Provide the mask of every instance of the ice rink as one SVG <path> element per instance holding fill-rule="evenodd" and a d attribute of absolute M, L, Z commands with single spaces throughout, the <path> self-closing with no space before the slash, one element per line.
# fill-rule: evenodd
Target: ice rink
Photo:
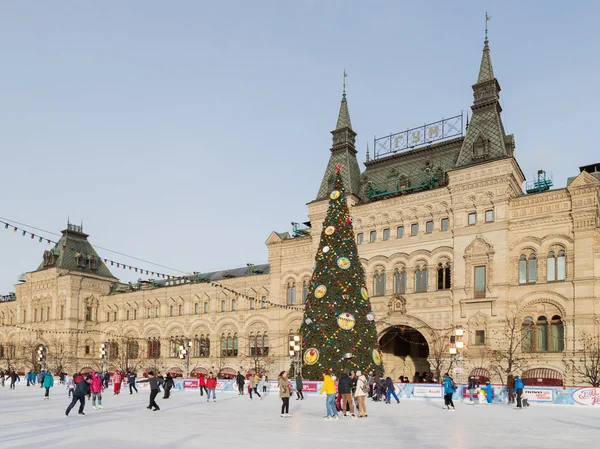
<path fill-rule="evenodd" d="M 15 391 L 0 387 L 0 449 L 20 448 L 101 449 L 121 448 L 126 449 L 150 448 L 195 449 L 203 447 L 245 449 L 254 448 L 333 448 L 343 444 L 353 448 L 383 447 L 426 448 L 548 448 L 589 446 L 600 437 L 600 407 L 533 405 L 530 409 L 518 410 L 503 404 L 485 405 L 456 404 L 456 412 L 442 411 L 442 401 L 403 400 L 399 405 L 367 402 L 368 418 L 356 419 L 342 418 L 337 421 L 324 421 L 325 397 L 312 395 L 303 401 L 291 400 L 291 418 L 280 418 L 280 400 L 275 392 L 261 401 L 232 393 L 217 393 L 217 403 L 208 403 L 196 393 L 175 391 L 169 400 L 158 399 L 161 412 L 147 411 L 148 389 L 132 396 L 126 391 L 115 397 L 110 389 L 103 399 L 104 410 L 92 410 L 91 402 L 86 401 L 85 416 L 78 416 L 76 407 L 67 418 L 64 413 L 69 401 L 63 386 L 52 387 L 50 400 L 43 400 L 43 390 L 37 387 L 18 386 Z"/>

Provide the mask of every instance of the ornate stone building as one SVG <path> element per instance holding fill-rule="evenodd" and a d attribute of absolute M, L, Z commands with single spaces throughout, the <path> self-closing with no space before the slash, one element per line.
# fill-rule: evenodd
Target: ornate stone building
<path fill-rule="evenodd" d="M 597 334 L 600 288 L 600 164 L 581 167 L 578 175 L 569 179 L 567 187 L 553 190 L 542 172 L 534 185 L 524 191 L 525 179 L 515 157 L 515 139 L 504 131 L 499 100 L 500 85 L 493 72 L 489 46 L 486 39 L 473 97 L 471 121 L 458 137 L 443 139 L 438 125 L 389 138 L 389 152 L 375 151 L 361 172 L 345 92 L 342 100 L 329 162 L 315 200 L 308 204 L 309 226 L 313 232 L 273 233 L 267 238 L 268 264 L 212 273 L 195 274 L 191 279 L 142 283 L 130 287 L 117 282 L 116 267 L 103 264 L 80 228 L 69 226 L 56 248 L 46 252 L 42 264 L 17 286 L 16 300 L 0 303 L 0 336 L 2 367 L 9 365 L 28 371 L 36 360 L 30 353 L 40 344 L 47 346 L 49 365 L 96 369 L 101 363 L 98 350 L 102 343 L 109 342 L 111 358 L 105 362 L 111 369 L 129 366 L 141 372 L 153 367 L 174 372 L 218 371 L 223 375 L 256 368 L 269 371 L 272 376 L 289 365 L 289 339 L 300 327 L 303 300 L 306 295 L 335 167 L 340 163 L 353 215 L 359 253 L 365 266 L 387 371 L 394 377 L 451 370 L 460 378 L 470 373 L 501 382 L 509 371 L 524 375 L 528 384 L 586 383 L 576 370 L 585 360 L 584 339 Z M 196 280 L 212 281 L 255 299 L 242 298 L 228 291 Z M 417 143 L 401 151 L 403 138 Z M 189 357 L 179 358 L 182 346 L 189 347 Z"/>

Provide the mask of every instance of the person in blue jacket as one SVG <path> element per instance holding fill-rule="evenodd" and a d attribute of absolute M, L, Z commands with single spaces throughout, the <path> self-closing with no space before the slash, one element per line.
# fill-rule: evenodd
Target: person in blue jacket
<path fill-rule="evenodd" d="M 388 376 L 385 381 L 386 391 L 386 403 L 390 405 L 390 400 L 392 395 L 396 401 L 399 405 L 400 402 L 399 399 L 396 393 L 394 384 L 392 379 Z"/>
<path fill-rule="evenodd" d="M 492 404 L 493 398 L 493 388 L 490 382 L 488 381 L 485 386 L 484 390 L 486 394 L 486 399 L 488 404 Z"/>
<path fill-rule="evenodd" d="M 54 378 L 51 372 L 52 371 L 48 371 L 44 377 L 43 386 L 45 389 L 45 393 L 44 400 L 49 399 L 49 392 L 51 387 L 53 387 L 54 383 Z"/>
<path fill-rule="evenodd" d="M 456 386 L 452 378 L 446 373 L 443 380 L 444 396 L 444 401 L 445 405 L 443 408 L 451 411 L 455 411 L 454 404 L 452 398 L 453 395 L 456 390 Z"/>
<path fill-rule="evenodd" d="M 524 384 L 520 376 L 515 376 L 515 389 L 517 396 L 517 408 L 522 408 L 522 398 L 524 386 Z"/>

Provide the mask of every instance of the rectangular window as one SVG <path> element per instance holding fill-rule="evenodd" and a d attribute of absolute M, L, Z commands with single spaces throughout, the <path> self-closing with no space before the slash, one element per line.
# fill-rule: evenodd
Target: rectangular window
<path fill-rule="evenodd" d="M 371 231 L 370 234 L 370 241 L 371 243 L 376 241 L 377 232 L 375 231 Z"/>
<path fill-rule="evenodd" d="M 23 314 L 23 322 L 26 322 L 26 312 L 24 309 Z"/>
<path fill-rule="evenodd" d="M 183 307 L 184 306 L 180 305 L 179 304 L 178 311 L 179 316 L 181 316 L 183 313 Z"/>
<path fill-rule="evenodd" d="M 206 302 L 204 304 L 204 313 L 209 313 L 209 304 L 210 303 Z"/>
<path fill-rule="evenodd" d="M 160 308 L 158 305 L 155 309 L 155 317 L 158 318 L 159 316 L 159 312 Z"/>
<path fill-rule="evenodd" d="M 390 230 L 391 229 L 387 228 L 383 230 L 383 240 L 385 241 L 389 240 L 390 236 Z"/>
<path fill-rule="evenodd" d="M 267 308 L 267 301 L 266 296 L 262 296 L 261 301 L 261 308 Z"/>
<path fill-rule="evenodd" d="M 130 319 L 130 312 L 128 309 L 126 312 L 126 320 L 129 321 Z"/>
<path fill-rule="evenodd" d="M 477 345 L 485 345 L 485 331 L 483 330 L 476 330 L 475 333 L 475 340 L 474 344 Z"/>
<path fill-rule="evenodd" d="M 494 210 L 489 210 L 485 211 L 485 222 L 487 223 L 494 222 Z"/>
<path fill-rule="evenodd" d="M 106 314 L 106 321 L 109 322 L 110 320 L 110 314 L 108 311 Z"/>
<path fill-rule="evenodd" d="M 357 236 L 357 244 L 359 245 L 363 243 L 363 233 L 358 233 Z"/>
<path fill-rule="evenodd" d="M 416 236 L 418 233 L 419 229 L 419 225 L 416 223 L 415 223 L 411 225 L 411 236 Z"/>
<path fill-rule="evenodd" d="M 199 303 L 195 303 L 195 314 L 198 314 L 199 312 Z"/>
<path fill-rule="evenodd" d="M 85 320 L 88 321 L 92 321 L 92 307 L 86 307 L 86 311 Z"/>
<path fill-rule="evenodd" d="M 477 220 L 477 214 L 475 213 L 469 213 L 468 216 L 468 225 L 471 226 L 476 224 Z"/>
<path fill-rule="evenodd" d="M 113 315 L 114 315 L 113 319 L 114 317 L 113 321 L 117 321 L 117 311 L 115 311 Z"/>
<path fill-rule="evenodd" d="M 86 345 L 85 348 L 85 355 L 90 355 L 91 351 L 91 349 L 89 345 Z"/>
<path fill-rule="evenodd" d="M 426 233 L 432 233 L 433 229 L 433 221 L 427 221 L 426 224 Z"/>
<path fill-rule="evenodd" d="M 151 317 L 151 309 L 149 308 L 147 308 L 147 319 L 150 319 Z"/>
<path fill-rule="evenodd" d="M 172 306 L 170 306 L 169 311 L 169 316 L 171 316 L 172 317 L 174 313 L 174 307 Z"/>
<path fill-rule="evenodd" d="M 441 231 L 447 231 L 449 227 L 449 219 L 447 218 L 443 218 L 441 221 Z"/>
<path fill-rule="evenodd" d="M 222 300 L 221 303 L 221 312 L 225 312 L 226 310 L 226 304 L 225 300 Z"/>
<path fill-rule="evenodd" d="M 234 299 L 232 299 L 231 303 L 231 307 L 232 311 L 237 311 L 237 301 Z"/>
<path fill-rule="evenodd" d="M 133 319 L 136 320 L 137 318 L 137 309 L 134 309 L 133 312 Z"/>
<path fill-rule="evenodd" d="M 404 234 L 404 228 L 403 226 L 399 226 L 398 228 L 397 226 L 397 238 L 402 238 Z"/>
<path fill-rule="evenodd" d="M 252 311 L 255 307 L 255 301 L 254 299 L 250 299 L 249 302 L 249 307 Z"/>
<path fill-rule="evenodd" d="M 50 307 L 48 307 L 47 310 L 47 315 L 46 313 L 47 320 L 50 320 Z"/>
<path fill-rule="evenodd" d="M 60 319 L 63 320 L 64 318 L 64 307 L 62 304 L 60 307 Z"/>
<path fill-rule="evenodd" d="M 34 317 L 33 321 L 36 322 L 37 320 L 37 309 L 34 309 Z"/>
<path fill-rule="evenodd" d="M 486 295 L 486 266 L 478 266 L 474 268 L 475 286 L 474 288 L 475 298 L 484 298 Z"/>

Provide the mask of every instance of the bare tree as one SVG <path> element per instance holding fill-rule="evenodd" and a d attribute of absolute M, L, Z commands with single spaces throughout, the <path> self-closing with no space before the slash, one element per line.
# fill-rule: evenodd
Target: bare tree
<path fill-rule="evenodd" d="M 21 353 L 18 359 L 25 365 L 27 369 L 38 372 L 41 368 L 41 365 L 38 358 L 38 349 L 39 345 L 37 341 L 31 338 L 26 340 L 22 340 L 20 344 Z"/>
<path fill-rule="evenodd" d="M 138 340 L 134 338 L 122 338 L 117 354 L 111 357 L 111 364 L 122 372 L 136 372 L 143 367 L 145 359 L 142 357 L 144 348 L 140 348 L 140 344 Z"/>
<path fill-rule="evenodd" d="M 0 344 L 0 358 L 5 366 L 4 368 L 8 370 L 14 369 L 14 363 L 18 360 L 17 355 L 16 346 L 14 342 L 10 340 L 6 340 Z"/>
<path fill-rule="evenodd" d="M 50 369 L 54 372 L 61 373 L 76 363 L 77 359 L 76 354 L 73 353 L 74 350 L 72 345 L 56 337 L 55 337 L 48 340 L 47 355 L 47 365 L 46 369 Z"/>
<path fill-rule="evenodd" d="M 433 373 L 436 380 L 440 381 L 442 374 L 448 372 L 452 366 L 452 360 L 449 355 L 450 343 L 450 335 L 451 331 L 441 332 L 434 332 L 434 337 L 429 348 L 429 358 L 430 368 Z"/>
<path fill-rule="evenodd" d="M 596 328 L 595 332 L 583 332 L 580 341 L 582 350 L 578 351 L 579 357 L 579 361 L 571 360 L 573 371 L 581 377 L 586 382 L 590 384 L 594 387 L 600 387 L 600 334 Z"/>
<path fill-rule="evenodd" d="M 513 308 L 508 308 L 503 324 L 503 327 L 495 333 L 496 345 L 498 349 L 492 350 L 490 360 L 490 369 L 500 377 L 501 383 L 504 383 L 505 376 L 516 371 L 523 371 L 536 357 L 531 353 L 523 352 L 523 345 L 531 336 L 535 331 L 535 326 L 533 323 L 529 328 L 524 328 L 517 310 Z"/>

